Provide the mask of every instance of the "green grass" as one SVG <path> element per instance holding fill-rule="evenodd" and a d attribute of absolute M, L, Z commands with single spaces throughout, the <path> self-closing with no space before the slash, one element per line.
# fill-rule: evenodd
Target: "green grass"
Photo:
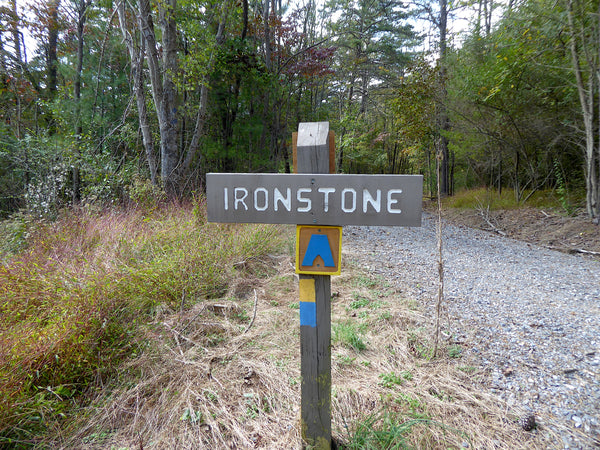
<path fill-rule="evenodd" d="M 409 371 L 402 371 L 401 373 L 397 374 L 393 372 L 378 375 L 381 380 L 379 384 L 386 388 L 390 388 L 396 385 L 402 385 L 406 381 L 412 380 L 413 376 Z"/>
<path fill-rule="evenodd" d="M 472 374 L 476 372 L 477 370 L 477 368 L 472 366 L 458 366 L 457 369 L 467 374 Z"/>
<path fill-rule="evenodd" d="M 415 430 L 419 428 L 420 444 L 417 448 L 443 448 L 443 442 L 433 438 L 427 433 L 427 429 L 433 427 L 442 427 L 447 435 L 464 435 L 460 431 L 453 429 L 435 421 L 425 418 L 414 418 L 406 417 L 400 413 L 385 407 L 380 410 L 367 416 L 355 426 L 349 434 L 348 444 L 341 446 L 345 449 L 358 450 L 395 450 L 416 448 L 410 442 Z"/>
<path fill-rule="evenodd" d="M 85 398 L 85 393 L 111 377 L 120 362 L 144 351 L 148 344 L 140 331 L 161 312 L 172 312 L 204 299 L 223 295 L 232 281 L 241 275 L 239 271 L 260 267 L 259 260 L 280 244 L 276 227 L 208 224 L 199 215 L 197 207 L 164 207 L 151 210 L 108 211 L 99 215 L 67 212 L 54 223 L 36 224 L 35 231 L 11 250 L 13 254 L 0 269 L 0 442 L 0 447 L 9 444 L 26 446 L 68 417 Z M 18 239 L 24 239 L 22 229 L 17 227 Z M 243 269 L 236 263 L 244 260 Z M 223 337 L 214 336 L 215 343 Z"/>
<path fill-rule="evenodd" d="M 342 366 L 352 366 L 354 363 L 356 359 L 356 357 L 352 357 L 345 355 L 343 356 L 338 356 L 338 363 Z"/>
<path fill-rule="evenodd" d="M 353 320 L 348 320 L 340 323 L 333 324 L 332 329 L 332 342 L 337 343 L 360 352 L 367 348 L 366 342 L 363 338 L 363 333 L 361 330 L 359 325 Z"/>
<path fill-rule="evenodd" d="M 354 300 L 350 301 L 349 307 L 352 309 L 356 309 L 368 307 L 371 305 L 372 301 L 371 299 L 360 294 L 354 291 L 353 296 Z"/>
<path fill-rule="evenodd" d="M 22 214 L 16 214 L 9 219 L 0 221 L 0 262 L 8 258 L 24 249 L 27 243 L 27 239 L 31 233 L 35 230 L 36 225 L 30 216 Z"/>
<path fill-rule="evenodd" d="M 428 418 L 424 413 L 426 410 L 426 404 L 418 398 L 414 397 L 409 394 L 400 393 L 398 393 L 398 397 L 395 401 L 399 404 L 406 406 L 410 409 L 410 415 L 414 418 Z"/>
<path fill-rule="evenodd" d="M 462 348 L 460 345 L 454 344 L 449 346 L 447 350 L 448 352 L 448 356 L 451 358 L 460 358 L 462 355 Z"/>
<path fill-rule="evenodd" d="M 375 290 L 376 288 L 385 289 L 389 289 L 393 286 L 386 279 L 379 275 L 373 275 L 362 273 L 356 276 L 351 282 L 353 287 L 360 288 L 364 288 L 370 290 Z"/>
<path fill-rule="evenodd" d="M 386 450 L 401 449 L 406 449 L 410 448 L 406 438 L 410 435 L 412 428 L 419 422 L 414 420 L 404 421 L 395 414 L 385 410 L 366 417 L 364 421 L 359 423 L 351 437 L 347 449 L 357 450 L 386 449 Z"/>
<path fill-rule="evenodd" d="M 373 289 L 379 286 L 380 282 L 381 281 L 373 277 L 364 274 L 360 274 L 352 280 L 352 284 L 356 287 L 361 287 L 369 289 Z"/>
<path fill-rule="evenodd" d="M 423 330 L 421 329 L 417 329 L 415 330 L 409 331 L 407 340 L 408 344 L 408 348 L 411 353 L 415 356 L 419 358 L 426 359 L 430 359 L 432 356 L 432 349 L 428 346 L 426 341 L 421 334 Z"/>
<path fill-rule="evenodd" d="M 489 208 L 490 210 L 515 209 L 524 206 L 561 210 L 563 209 L 563 202 L 561 202 L 561 194 L 553 190 L 543 190 L 537 191 L 530 196 L 524 204 L 523 200 L 529 195 L 529 191 L 524 193 L 520 201 L 517 200 L 514 190 L 506 188 L 499 194 L 497 189 L 477 188 L 458 191 L 453 196 L 443 199 L 444 207 L 450 208 L 465 209 Z M 569 194 L 570 201 L 576 205 L 582 205 L 585 200 L 585 193 L 574 191 Z"/>

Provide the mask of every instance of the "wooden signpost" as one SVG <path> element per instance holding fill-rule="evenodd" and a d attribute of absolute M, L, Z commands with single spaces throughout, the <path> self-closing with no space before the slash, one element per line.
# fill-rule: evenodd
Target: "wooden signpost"
<path fill-rule="evenodd" d="M 301 240 L 303 227 L 297 224 L 296 261 L 296 271 L 299 275 L 300 334 L 301 368 L 301 436 L 306 443 L 320 450 L 331 450 L 331 275 L 323 272 L 316 274 L 315 269 L 322 267 L 338 274 L 341 269 L 341 229 L 333 226 L 329 231 L 339 230 L 336 241 L 332 243 L 334 236 L 318 226 L 307 227 L 308 240 Z M 295 160 L 294 168 L 296 173 L 335 173 L 333 143 L 328 123 L 300 124 L 296 144 L 294 148 Z M 320 238 L 321 243 L 315 247 L 315 237 Z M 335 249 L 339 249 L 339 255 L 334 258 Z"/>
<path fill-rule="evenodd" d="M 422 175 L 335 175 L 334 139 L 328 122 L 300 123 L 298 133 L 294 133 L 294 166 L 296 174 L 207 174 L 207 219 L 212 222 L 269 223 L 297 223 L 296 258 L 296 271 L 299 275 L 301 356 L 301 433 L 305 444 L 317 449 L 330 449 L 332 444 L 331 433 L 331 276 L 341 272 L 341 255 L 342 225 L 421 226 Z"/>

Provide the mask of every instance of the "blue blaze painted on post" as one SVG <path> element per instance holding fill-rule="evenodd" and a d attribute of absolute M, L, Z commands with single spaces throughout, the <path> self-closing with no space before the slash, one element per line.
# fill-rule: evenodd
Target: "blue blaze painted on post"
<path fill-rule="evenodd" d="M 316 327 L 316 302 L 299 302 L 300 310 L 300 325 L 305 326 Z"/>
<path fill-rule="evenodd" d="M 321 256 L 326 267 L 335 267 L 335 264 L 329 241 L 327 235 L 313 234 L 310 239 L 305 255 L 302 261 L 302 266 L 312 266 L 317 256 Z"/>

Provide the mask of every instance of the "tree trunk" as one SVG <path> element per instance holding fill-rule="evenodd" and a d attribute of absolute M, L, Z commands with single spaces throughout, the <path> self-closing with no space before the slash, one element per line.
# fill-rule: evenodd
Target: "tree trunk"
<path fill-rule="evenodd" d="M 360 110 L 360 114 L 365 115 L 367 111 L 367 102 L 368 98 L 369 80 L 368 68 L 364 67 L 362 75 L 362 88 L 361 97 Z"/>
<path fill-rule="evenodd" d="M 57 53 L 58 33 L 59 29 L 58 22 L 58 9 L 60 4 L 60 0 L 51 0 L 49 3 L 49 19 L 47 59 L 47 87 L 48 97 L 50 100 L 54 99 L 57 91 Z"/>
<path fill-rule="evenodd" d="M 485 16 L 484 14 L 485 26 L 485 37 L 489 37 L 489 36 L 491 32 L 492 16 L 493 12 L 493 0 L 484 0 L 484 8 Z"/>
<path fill-rule="evenodd" d="M 265 59 L 265 63 L 267 71 L 270 72 L 272 67 L 272 55 L 270 29 L 269 19 L 270 15 L 270 0 L 264 0 L 263 9 L 263 13 L 264 25 L 263 23 L 264 31 Z"/>
<path fill-rule="evenodd" d="M 595 156 L 597 164 L 596 167 L 596 173 L 595 180 L 591 187 L 595 193 L 596 207 L 591 216 L 596 218 L 597 223 L 600 216 L 600 101 L 598 101 L 598 129 L 597 144 L 595 150 Z M 596 86 L 598 86 L 600 91 L 600 5 L 599 3 L 596 18 L 597 33 L 595 35 L 597 39 L 596 43 L 597 47 L 597 66 L 595 67 L 596 79 Z"/>
<path fill-rule="evenodd" d="M 11 8 L 13 16 L 12 21 L 12 34 L 15 54 L 15 58 L 19 66 L 22 65 L 21 44 L 19 28 L 19 18 L 17 10 L 17 4 L 16 0 L 11 0 Z"/>
<path fill-rule="evenodd" d="M 133 90 L 136 97 L 136 101 L 138 112 L 138 119 L 147 161 L 149 168 L 151 181 L 153 185 L 157 185 L 157 164 L 153 138 L 150 127 L 146 102 L 146 94 L 143 81 L 144 80 L 142 64 L 145 48 L 144 46 L 145 40 L 141 39 L 142 45 L 139 50 L 135 50 L 134 41 L 129 31 L 130 27 L 126 19 L 125 8 L 125 0 L 122 0 L 118 5 L 118 17 L 122 35 L 130 57 Z"/>
<path fill-rule="evenodd" d="M 441 159 L 440 164 L 440 191 L 442 196 L 450 195 L 451 191 L 450 186 L 450 161 L 447 134 L 450 128 L 449 120 L 446 106 L 447 98 L 446 78 L 447 48 L 447 21 L 448 17 L 447 0 L 439 0 L 440 12 L 439 20 L 438 24 L 440 36 L 439 75 L 439 96 L 437 116 L 437 124 L 440 136 L 440 155 Z"/>
<path fill-rule="evenodd" d="M 48 35 L 47 64 L 46 90 L 48 100 L 52 101 L 56 97 L 57 89 L 57 65 L 58 63 L 57 50 L 59 26 L 58 21 L 58 9 L 60 4 L 60 0 L 51 0 L 48 6 L 49 10 Z M 48 128 L 51 135 L 55 133 L 56 129 L 56 126 L 53 119 L 51 118 Z"/>
<path fill-rule="evenodd" d="M 579 97 L 585 132 L 585 167 L 586 191 L 586 206 L 588 214 L 592 219 L 600 216 L 600 183 L 598 179 L 600 168 L 596 165 L 600 155 L 600 150 L 596 140 L 597 135 L 594 129 L 594 102 L 599 86 L 594 75 L 599 72 L 598 61 L 595 67 L 591 67 L 592 61 L 588 59 L 590 73 L 586 87 L 577 44 L 577 35 L 575 24 L 573 0 L 567 0 L 567 7 L 571 57 Z M 583 41 L 582 45 L 589 44 Z"/>
<path fill-rule="evenodd" d="M 207 70 L 200 88 L 200 101 L 196 117 L 195 128 L 182 165 L 181 173 L 185 176 L 190 176 L 190 170 L 192 162 L 198 157 L 197 165 L 199 170 L 199 176 L 202 183 L 204 175 L 204 171 L 202 155 L 199 151 L 200 140 L 205 133 L 206 122 L 208 106 L 208 87 L 209 79 L 215 59 L 213 50 L 209 59 Z M 224 2 L 221 11 L 221 19 L 217 28 L 217 32 L 215 40 L 217 47 L 222 46 L 225 29 L 229 15 L 229 9 L 230 2 Z M 247 1 L 244 0 L 244 14 L 247 15 Z M 246 28 L 242 29 L 242 38 L 245 38 Z"/>
<path fill-rule="evenodd" d="M 176 0 L 168 0 L 168 5 L 159 4 L 159 16 L 162 35 L 162 68 L 159 61 L 158 50 L 149 0 L 139 0 L 139 11 L 143 38 L 146 43 L 146 58 L 148 65 L 154 103 L 156 108 L 160 134 L 161 166 L 161 179 L 167 195 L 171 198 L 177 194 L 178 181 L 177 172 L 178 154 L 177 127 L 176 88 L 171 76 L 177 72 L 178 64 L 176 46 L 176 25 L 175 18 Z"/>
<path fill-rule="evenodd" d="M 163 106 L 161 114 L 165 118 L 160 122 L 161 146 L 161 174 L 167 194 L 173 197 L 178 186 L 177 173 L 177 166 L 179 158 L 178 146 L 177 107 L 177 89 L 172 77 L 178 72 L 177 42 L 177 31 L 175 18 L 176 0 L 169 0 L 166 6 L 160 4 L 159 9 L 160 22 L 162 34 L 163 56 Z"/>
<path fill-rule="evenodd" d="M 75 130 L 75 159 L 72 170 L 73 184 L 72 201 L 73 205 L 79 204 L 81 199 L 80 186 L 80 168 L 81 146 L 82 125 L 81 118 L 81 79 L 83 64 L 84 29 L 86 18 L 86 12 L 89 5 L 87 0 L 82 0 L 77 6 L 78 17 L 77 28 L 77 59 L 74 86 L 74 97 L 76 105 Z"/>

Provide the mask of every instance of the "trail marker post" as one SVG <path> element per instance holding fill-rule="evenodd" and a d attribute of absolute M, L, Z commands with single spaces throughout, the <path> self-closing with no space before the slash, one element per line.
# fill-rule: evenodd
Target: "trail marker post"
<path fill-rule="evenodd" d="M 342 225 L 421 226 L 422 175 L 336 175 L 334 137 L 327 122 L 299 123 L 298 133 L 293 133 L 293 157 L 295 174 L 208 174 L 206 186 L 207 196 L 207 219 L 211 222 L 278 223 L 296 224 L 296 272 L 299 276 L 301 359 L 301 435 L 306 444 L 319 450 L 331 448 L 331 275 L 340 274 Z"/>
<path fill-rule="evenodd" d="M 331 444 L 331 274 L 339 274 L 341 270 L 341 227 L 325 227 L 311 224 L 310 226 L 297 225 L 296 260 L 296 271 L 299 275 L 300 336 L 301 366 L 301 434 L 304 442 L 319 450 L 330 450 Z M 294 151 L 294 168 L 296 173 L 335 173 L 335 154 L 333 133 L 329 132 L 329 123 L 300 123 Z M 301 239 L 305 233 L 305 240 Z"/>

